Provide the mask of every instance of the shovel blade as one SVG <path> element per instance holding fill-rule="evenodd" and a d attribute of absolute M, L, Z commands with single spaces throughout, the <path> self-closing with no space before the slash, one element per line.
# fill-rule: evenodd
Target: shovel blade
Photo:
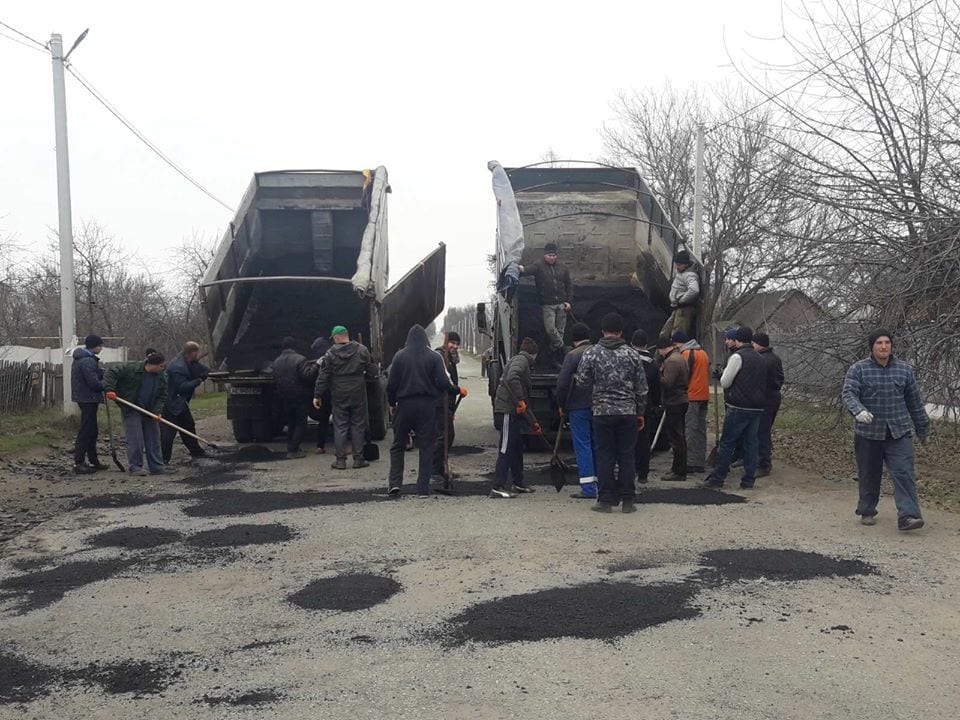
<path fill-rule="evenodd" d="M 562 461 L 556 458 L 551 463 L 550 472 L 551 480 L 554 487 L 557 492 L 560 492 L 566 483 L 566 477 L 565 473 L 566 469 Z"/>

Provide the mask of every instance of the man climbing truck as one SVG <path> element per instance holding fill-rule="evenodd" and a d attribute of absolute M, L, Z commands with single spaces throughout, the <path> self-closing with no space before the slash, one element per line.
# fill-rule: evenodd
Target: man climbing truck
<path fill-rule="evenodd" d="M 382 373 L 366 385 L 371 438 L 383 439 L 387 428 L 387 408 L 383 371 L 404 342 L 407 329 L 414 324 L 429 325 L 444 306 L 445 246 L 441 245 L 392 287 L 388 286 L 387 199 L 390 188 L 385 167 L 374 170 L 344 171 L 316 170 L 256 173 L 202 281 L 201 295 L 210 333 L 214 372 L 209 377 L 229 386 L 227 410 L 237 442 L 269 441 L 283 430 L 284 422 L 275 392 L 271 361 L 278 355 L 277 339 L 293 336 L 306 349 L 312 339 L 343 323 L 356 339 L 367 347 Z"/>
<path fill-rule="evenodd" d="M 498 213 L 496 256 L 497 292 L 493 300 L 492 323 L 488 323 L 486 303 L 477 306 L 478 327 L 485 328 L 493 340 L 493 355 L 489 364 L 489 389 L 492 397 L 506 362 L 518 352 L 521 338 L 530 336 L 544 349 L 556 343 L 544 327 L 543 299 L 534 283 L 521 277 L 555 247 L 562 250 L 564 266 L 570 281 L 570 296 L 576 298 L 567 328 L 579 321 L 589 326 L 594 342 L 600 335 L 600 319 L 612 311 L 624 317 L 624 335 L 629 338 L 638 328 L 654 339 L 672 311 L 670 293 L 676 256 L 683 251 L 694 257 L 635 169 L 576 162 L 575 167 L 526 166 L 507 170 L 495 161 L 489 163 Z M 532 372 L 531 407 L 546 431 L 558 428 L 560 420 L 556 398 L 557 367 L 550 353 L 541 353 Z M 562 337 L 563 346 L 573 345 L 567 332 Z"/>

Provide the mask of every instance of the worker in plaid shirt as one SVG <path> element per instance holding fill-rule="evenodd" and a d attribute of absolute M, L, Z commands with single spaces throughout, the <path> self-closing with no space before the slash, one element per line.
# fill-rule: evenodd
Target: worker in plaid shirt
<path fill-rule="evenodd" d="M 920 441 L 925 444 L 930 430 L 930 422 L 911 367 L 892 354 L 893 336 L 891 332 L 880 329 L 871 332 L 868 338 L 870 357 L 853 364 L 847 372 L 842 392 L 843 403 L 855 419 L 855 453 L 858 467 L 859 487 L 859 501 L 856 511 L 864 525 L 874 525 L 880 493 L 882 471 L 885 463 L 893 484 L 895 501 L 898 511 L 898 529 L 907 531 L 921 528 L 924 524 L 920 510 L 915 477 L 913 440 L 911 434 L 911 420 Z"/>

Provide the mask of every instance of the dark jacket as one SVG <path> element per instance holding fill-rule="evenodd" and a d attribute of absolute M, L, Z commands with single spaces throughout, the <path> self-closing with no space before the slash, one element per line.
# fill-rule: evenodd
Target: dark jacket
<path fill-rule="evenodd" d="M 661 397 L 663 407 L 673 407 L 688 404 L 689 365 L 680 352 L 674 349 L 664 358 L 660 365 L 659 374 Z"/>
<path fill-rule="evenodd" d="M 194 394 L 196 388 L 202 383 L 209 373 L 209 369 L 197 360 L 188 363 L 181 353 L 167 366 L 168 395 L 165 406 L 167 412 L 176 415 L 182 413 L 187 407 Z"/>
<path fill-rule="evenodd" d="M 533 276 L 540 305 L 553 305 L 573 302 L 573 286 L 569 271 L 565 265 L 559 260 L 552 266 L 540 259 L 530 266 L 526 266 L 520 276 Z"/>
<path fill-rule="evenodd" d="M 592 395 L 590 387 L 581 387 L 574 382 L 574 376 L 580 364 L 583 355 L 591 346 L 589 341 L 583 341 L 583 343 L 574 347 L 565 357 L 559 373 L 556 389 L 556 397 L 560 408 L 565 412 L 591 408 L 592 402 Z"/>
<path fill-rule="evenodd" d="M 97 403 L 102 402 L 104 372 L 95 353 L 83 347 L 77 347 L 72 354 L 73 360 L 71 371 L 71 398 L 74 403 Z"/>
<path fill-rule="evenodd" d="M 443 359 L 431 349 L 425 330 L 419 325 L 414 325 L 409 331 L 405 345 L 393 358 L 388 375 L 387 390 L 388 402 L 392 406 L 405 399 L 422 398 L 438 399 L 445 393 L 456 395 L 459 389 L 451 380 L 444 368 Z"/>
<path fill-rule="evenodd" d="M 137 399 L 146 373 L 144 360 L 111 367 L 106 373 L 105 382 L 105 390 L 116 392 L 119 397 L 129 402 L 137 404 Z M 151 400 L 141 407 L 157 415 L 161 414 L 167 397 L 167 377 L 165 373 L 159 373 L 156 378 Z M 123 406 L 123 413 L 136 412 Z"/>
<path fill-rule="evenodd" d="M 620 337 L 604 337 L 585 352 L 575 376 L 576 383 L 592 389 L 592 408 L 594 416 L 639 416 L 645 413 L 647 386 L 645 372 L 639 354 Z"/>
<path fill-rule="evenodd" d="M 320 359 L 333 345 L 333 341 L 328 337 L 324 336 L 320 336 L 314 340 L 310 347 L 312 359 Z"/>
<path fill-rule="evenodd" d="M 766 365 L 752 347 L 745 346 L 735 351 L 728 362 L 728 368 L 738 357 L 740 367 L 729 386 L 725 388 L 724 396 L 726 405 L 734 408 L 750 410 L 759 410 L 765 407 L 767 403 L 767 395 L 766 391 L 767 373 Z"/>
<path fill-rule="evenodd" d="M 273 375 L 277 394 L 282 400 L 291 401 L 308 401 L 312 398 L 311 391 L 312 382 L 305 374 L 305 366 L 309 361 L 302 355 L 291 349 L 285 349 L 273 362 Z"/>
<path fill-rule="evenodd" d="M 517 404 L 521 400 L 529 404 L 531 396 L 531 371 L 534 360 L 533 356 L 526 352 L 522 351 L 510 359 L 504 368 L 494 399 L 494 412 L 517 415 Z"/>
<path fill-rule="evenodd" d="M 368 349 L 358 342 L 351 341 L 341 344 L 334 344 L 319 361 L 319 371 L 314 388 L 314 398 L 322 398 L 329 390 L 333 404 L 343 404 L 352 401 L 363 403 L 366 399 L 366 380 L 376 380 L 379 370 Z"/>
<path fill-rule="evenodd" d="M 459 357 L 457 352 L 445 353 L 443 347 L 435 348 L 435 351 L 441 358 L 447 373 L 454 385 L 459 386 L 459 376 L 457 366 L 459 362 Z M 443 395 L 436 401 L 439 407 L 443 407 Z M 452 412 L 453 407 L 451 404 L 450 408 Z"/>
<path fill-rule="evenodd" d="M 661 402 L 661 394 L 659 373 L 659 369 L 655 359 L 648 351 L 638 349 L 637 351 L 643 363 L 643 367 L 647 383 L 648 391 L 646 409 L 645 413 L 649 413 L 651 408 L 660 406 Z"/>
<path fill-rule="evenodd" d="M 772 348 L 768 348 L 758 351 L 758 355 L 766 368 L 766 392 L 769 405 L 778 405 L 781 401 L 781 389 L 785 379 L 782 361 Z"/>

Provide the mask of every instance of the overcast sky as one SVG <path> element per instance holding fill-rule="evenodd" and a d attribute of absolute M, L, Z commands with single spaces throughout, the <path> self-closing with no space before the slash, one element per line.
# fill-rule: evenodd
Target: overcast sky
<path fill-rule="evenodd" d="M 67 46 L 88 26 L 90 33 L 71 58 L 76 68 L 155 143 L 227 204 L 235 208 L 254 171 L 289 168 L 361 168 L 385 164 L 390 174 L 390 250 L 393 281 L 441 241 L 448 245 L 447 304 L 460 305 L 481 300 L 486 288 L 484 256 L 493 246 L 494 206 L 486 163 L 495 158 L 507 166 L 537 162 L 549 147 L 564 158 L 593 159 L 602 153 L 598 129 L 611 118 L 610 102 L 620 90 L 659 88 L 667 78 L 680 88 L 695 82 L 707 87 L 733 77 L 726 51 L 741 57 L 754 37 L 780 34 L 780 7 L 776 0 L 712 0 L 552 2 L 275 2 L 191 3 L 71 2 L 6 3 L 0 7 L 1 20 L 45 42 L 52 31 L 61 33 Z M 67 92 L 74 228 L 84 219 L 95 219 L 155 268 L 173 261 L 172 250 L 187 234 L 220 232 L 233 216 L 169 169 L 67 75 Z M 30 248 L 43 245 L 57 217 L 50 58 L 0 38 L 0 229 Z"/>

